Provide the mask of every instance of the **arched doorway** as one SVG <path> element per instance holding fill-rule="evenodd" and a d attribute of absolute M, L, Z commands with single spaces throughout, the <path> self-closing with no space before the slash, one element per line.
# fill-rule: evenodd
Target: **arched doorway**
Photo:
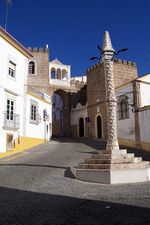
<path fill-rule="evenodd" d="M 54 93 L 52 97 L 52 136 L 63 136 L 63 116 L 62 112 L 63 108 L 63 100 L 61 96 L 55 93 Z"/>
<path fill-rule="evenodd" d="M 84 137 L 84 120 L 85 119 L 81 118 L 79 120 L 79 137 Z"/>
<path fill-rule="evenodd" d="M 96 129 L 97 133 L 96 131 L 97 134 L 97 138 L 100 139 L 102 138 L 102 120 L 100 115 L 98 115 L 96 119 Z"/>
<path fill-rule="evenodd" d="M 69 100 L 69 93 L 65 92 L 64 90 L 58 89 L 59 90 L 55 90 L 52 96 L 52 136 L 70 136 L 70 116 L 69 105 L 70 107 Z"/>

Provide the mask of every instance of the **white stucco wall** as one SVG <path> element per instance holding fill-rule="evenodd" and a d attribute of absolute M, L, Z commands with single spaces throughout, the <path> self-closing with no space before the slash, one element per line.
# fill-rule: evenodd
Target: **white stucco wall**
<path fill-rule="evenodd" d="M 150 105 L 150 83 L 145 83 L 141 82 L 140 85 L 141 99 L 141 107 L 147 106 Z"/>
<path fill-rule="evenodd" d="M 139 112 L 139 118 L 140 130 L 140 134 L 141 142 L 145 142 L 150 143 L 150 106 L 149 109 L 145 109 L 145 110 Z"/>
<path fill-rule="evenodd" d="M 86 106 L 82 106 L 79 102 L 76 107 L 77 108 L 72 108 L 71 113 L 70 111 L 71 121 L 71 125 L 77 125 L 79 121 L 80 118 L 84 118 L 84 120 L 87 116 L 87 110 Z"/>
<path fill-rule="evenodd" d="M 51 136 L 51 132 L 52 128 L 51 126 L 52 120 L 51 113 L 52 115 L 52 109 L 51 104 L 33 96 L 34 95 L 27 94 L 26 99 L 26 136 L 29 137 L 42 139 L 46 139 L 49 140 Z M 41 118 L 41 122 L 38 124 L 36 124 L 30 123 L 30 114 L 31 100 L 33 100 L 38 103 L 38 112 Z M 50 118 L 46 121 L 43 120 L 43 110 L 46 109 L 49 117 Z M 46 127 L 48 124 L 48 133 L 46 133 Z"/>
<path fill-rule="evenodd" d="M 1 135 L 0 142 L 0 152 L 2 152 L 6 151 L 6 134 L 14 134 L 15 131 L 9 130 L 5 130 L 3 129 L 4 123 L 4 113 L 6 110 L 6 101 L 8 97 L 9 97 L 14 100 L 15 100 L 15 109 L 14 113 L 20 115 L 20 127 L 18 131 L 17 129 L 17 131 L 21 136 L 23 133 L 23 122 L 24 94 L 24 85 L 26 84 L 27 74 L 28 58 L 1 37 L 0 38 L 0 90 L 0 97 L 1 101 L 0 114 L 0 131 Z M 9 61 L 11 61 L 16 64 L 16 69 L 15 78 L 12 78 L 8 75 Z"/>
<path fill-rule="evenodd" d="M 79 119 L 82 118 L 84 119 L 84 131 L 85 129 L 85 123 L 86 125 L 85 119 L 87 116 L 87 110 L 86 106 L 82 106 L 79 102 L 76 107 L 77 108 L 72 108 L 70 114 L 71 121 L 71 125 L 77 125 L 77 136 L 79 136 Z M 86 137 L 86 132 L 85 135 Z"/>
<path fill-rule="evenodd" d="M 117 120 L 118 136 L 120 138 L 132 140 L 135 140 L 135 126 L 134 113 L 132 112 L 132 108 L 133 107 L 129 106 L 129 118 L 118 120 L 118 114 L 117 116 Z M 132 84 L 129 84 L 128 86 L 120 88 L 119 90 L 116 90 L 116 94 L 117 98 L 121 95 L 125 95 L 128 96 L 129 100 L 129 103 L 132 104 L 133 102 L 133 93 Z"/>
<path fill-rule="evenodd" d="M 69 65 L 65 65 L 58 61 L 58 62 L 57 64 L 57 59 L 55 59 L 55 60 L 49 63 L 49 74 L 50 80 L 49 78 L 50 84 L 55 85 L 61 86 L 65 86 L 69 87 L 70 85 L 71 70 L 71 66 Z M 62 77 L 62 72 L 64 69 L 67 73 L 67 77 L 65 79 L 61 78 L 62 79 L 57 79 L 51 78 L 51 71 L 54 67 L 55 71 L 59 70 L 61 71 L 61 75 Z M 56 64 L 55 62 L 56 60 Z"/>

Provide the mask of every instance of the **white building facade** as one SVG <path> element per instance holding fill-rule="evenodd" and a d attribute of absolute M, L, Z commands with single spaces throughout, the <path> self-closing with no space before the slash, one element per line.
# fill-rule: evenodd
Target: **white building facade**
<path fill-rule="evenodd" d="M 51 137 L 52 129 L 52 119 L 51 115 L 52 113 L 51 100 L 50 96 L 47 95 L 38 91 L 39 92 L 32 91 L 28 91 L 26 97 L 26 136 L 27 138 L 31 138 L 31 140 L 37 138 L 35 139 L 40 139 L 44 141 L 49 141 Z"/>
<path fill-rule="evenodd" d="M 117 97 L 118 101 L 118 136 L 120 144 L 123 144 L 128 146 L 142 148 L 140 149 L 150 150 L 150 123 L 149 125 L 150 119 L 150 76 L 149 74 L 134 80 L 134 81 L 123 86 L 117 89 L 116 92 Z"/>
<path fill-rule="evenodd" d="M 1 136 L 0 141 L 0 152 L 4 152 L 13 148 L 13 140 L 15 136 L 19 137 L 24 135 L 24 131 L 23 127 L 24 121 L 24 107 L 25 101 L 24 103 L 25 95 L 25 88 L 27 76 L 28 57 L 31 57 L 31 53 L 29 52 L 17 41 L 8 33 L 4 29 L 0 27 L 0 75 L 1 73 L 0 80 L 0 96 L 1 100 L 0 115 L 0 132 Z"/>
<path fill-rule="evenodd" d="M 52 112 L 51 105 L 51 97 L 45 94 L 33 91 L 28 92 L 27 83 L 27 78 L 30 64 L 29 63 L 32 57 L 32 53 L 19 43 L 18 41 L 2 28 L 0 27 L 0 82 L 0 97 L 1 101 L 0 114 L 0 152 L 4 152 L 12 150 L 22 150 L 36 145 L 44 142 L 50 140 L 51 134 L 51 116 Z"/>

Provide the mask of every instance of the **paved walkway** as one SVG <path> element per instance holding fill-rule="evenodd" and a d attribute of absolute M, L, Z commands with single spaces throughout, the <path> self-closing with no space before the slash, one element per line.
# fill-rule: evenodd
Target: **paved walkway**
<path fill-rule="evenodd" d="M 70 167 L 76 165 L 86 158 L 90 157 L 91 153 L 96 153 L 100 149 L 105 149 L 105 143 L 96 142 L 88 140 L 62 139 L 64 140 L 54 140 L 49 143 L 44 144 L 29 150 L 24 151 L 15 155 L 0 159 L 0 225 L 110 225 L 150 225 L 150 182 L 133 184 L 119 185 L 103 185 L 76 181 L 70 171 Z M 145 159 L 150 159 L 150 153 L 142 152 Z"/>

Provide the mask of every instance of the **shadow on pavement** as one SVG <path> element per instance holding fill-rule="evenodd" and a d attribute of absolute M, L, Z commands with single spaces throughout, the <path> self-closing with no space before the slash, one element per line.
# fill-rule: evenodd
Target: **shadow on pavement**
<path fill-rule="evenodd" d="M 54 166 L 50 165 L 46 165 L 30 164 L 0 164 L 0 167 L 13 167 L 11 166 L 18 167 L 36 167 L 41 168 L 39 167 L 46 168 L 60 169 L 64 169 L 65 170 L 64 173 L 64 177 L 69 177 L 67 178 L 75 179 L 75 177 L 71 171 L 70 167 Z"/>
<path fill-rule="evenodd" d="M 91 139 L 87 138 L 68 138 L 60 137 L 59 138 L 55 138 L 51 139 L 61 143 L 81 143 L 86 145 L 96 150 L 105 150 L 106 148 L 106 142 L 98 140 Z M 121 145 L 120 144 L 120 149 L 127 149 L 128 153 L 134 153 L 136 157 L 141 157 L 144 159 L 142 160 L 150 161 L 150 152 L 140 149 L 133 148 Z M 80 152 L 83 153 L 88 153 L 95 154 L 99 151 L 95 152 Z"/>
<path fill-rule="evenodd" d="M 150 225 L 149 209 L 140 207 L 133 206 L 102 201 L 98 201 L 64 196 L 59 195 L 55 195 L 25 191 L 0 187 L 0 225 L 65 225 L 143 225 Z"/>

